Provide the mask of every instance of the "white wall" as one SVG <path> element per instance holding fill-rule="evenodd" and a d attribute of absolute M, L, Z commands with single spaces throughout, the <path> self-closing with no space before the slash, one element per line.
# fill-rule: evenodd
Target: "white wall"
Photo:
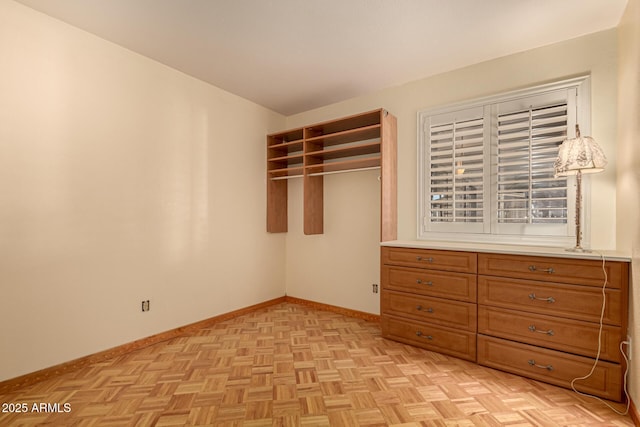
<path fill-rule="evenodd" d="M 591 207 L 592 247 L 599 249 L 616 249 L 616 140 L 617 76 L 616 29 L 599 33 L 482 63 L 296 115 L 287 118 L 287 127 L 291 128 L 382 107 L 398 117 L 398 239 L 409 240 L 416 239 L 416 138 L 416 115 L 419 110 L 585 74 L 591 74 L 592 120 L 592 135 L 603 147 L 609 159 L 608 169 L 591 180 L 594 196 Z M 379 264 L 379 186 L 375 171 L 325 177 L 325 234 L 321 236 L 304 236 L 302 232 L 302 202 L 301 183 L 296 183 L 290 191 L 289 232 L 287 236 L 287 291 L 289 295 L 379 314 L 379 298 L 371 293 L 371 283 L 377 283 Z M 617 249 L 628 250 L 628 242 L 624 242 Z"/>
<path fill-rule="evenodd" d="M 0 381 L 283 295 L 284 291 L 284 236 L 265 233 L 265 134 L 284 128 L 284 117 L 16 3 L 4 0 L 0 4 L 0 251 Z M 143 299 L 151 299 L 151 311 L 142 314 L 140 304 Z"/>
<path fill-rule="evenodd" d="M 619 57 L 619 81 L 618 136 L 619 152 L 618 185 L 618 214 L 617 221 L 619 240 L 630 240 L 632 248 L 632 278 L 629 309 L 630 336 L 632 336 L 632 359 L 630 365 L 630 393 L 638 409 L 640 402 L 640 226 L 637 221 L 640 210 L 640 47 L 640 0 L 629 0 L 628 4 L 618 29 Z"/>
<path fill-rule="evenodd" d="M 303 235 L 303 223 L 302 180 L 291 180 L 289 186 L 289 228 L 286 246 L 287 262 L 286 273 L 287 295 L 366 312 L 379 313 L 379 294 L 373 294 L 371 284 L 379 284 L 380 197 L 379 171 L 368 171 L 330 175 L 324 176 L 324 235 Z"/>

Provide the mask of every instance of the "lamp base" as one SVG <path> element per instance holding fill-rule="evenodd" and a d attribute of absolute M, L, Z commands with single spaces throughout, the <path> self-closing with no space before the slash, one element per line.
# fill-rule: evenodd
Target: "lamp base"
<path fill-rule="evenodd" d="M 579 253 L 591 253 L 592 251 L 593 250 L 583 248 L 579 246 L 575 246 L 577 247 L 569 248 L 565 249 L 565 251 Z"/>

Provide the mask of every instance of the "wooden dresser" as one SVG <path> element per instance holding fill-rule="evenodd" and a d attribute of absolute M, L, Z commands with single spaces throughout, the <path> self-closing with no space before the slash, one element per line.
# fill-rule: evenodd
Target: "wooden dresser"
<path fill-rule="evenodd" d="M 477 300 L 477 257 L 476 253 L 382 247 L 381 292 L 381 321 L 383 337 L 392 339 L 472 361 L 476 360 Z"/>
<path fill-rule="evenodd" d="M 585 376 L 591 371 L 597 352 L 604 279 L 602 260 L 413 248 L 383 246 L 381 250 L 381 317 L 383 337 L 399 341 L 468 360 L 487 366 L 568 388 L 574 378 Z M 627 334 L 629 262 L 607 260 L 605 266 L 607 281 L 599 364 L 587 380 L 575 380 L 575 388 L 581 391 L 615 401 L 622 400 L 624 363 L 618 347 Z"/>

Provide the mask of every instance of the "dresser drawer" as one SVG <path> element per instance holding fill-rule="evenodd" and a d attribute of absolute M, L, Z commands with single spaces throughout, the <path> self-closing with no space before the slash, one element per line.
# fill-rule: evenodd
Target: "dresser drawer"
<path fill-rule="evenodd" d="M 595 358 L 598 347 L 598 324 L 544 315 L 530 314 L 517 311 L 488 307 L 480 305 L 478 309 L 478 333 L 494 336 L 580 355 Z M 622 358 L 619 349 L 619 344 L 623 339 L 621 327 L 604 325 L 602 332 L 600 359 L 616 362 L 620 362 Z"/>
<path fill-rule="evenodd" d="M 414 295 L 391 291 L 383 291 L 381 300 L 382 312 L 384 313 L 445 326 L 464 329 L 475 332 L 476 330 L 477 308 L 476 304 L 455 301 L 438 298 L 434 298 Z"/>
<path fill-rule="evenodd" d="M 477 294 L 477 288 L 476 283 L 477 277 L 475 274 L 463 273 L 443 272 L 435 270 L 427 270 L 403 267 L 387 266 L 383 266 L 381 273 L 381 280 L 383 288 L 387 289 L 413 293 L 423 295 L 440 297 L 470 302 L 476 302 Z"/>
<path fill-rule="evenodd" d="M 590 372 L 595 359 L 587 358 L 500 339 L 478 335 L 478 363 L 487 366 L 568 388 L 574 378 L 585 376 Z M 621 365 L 600 361 L 596 367 L 592 376 L 585 380 L 576 380 L 575 385 L 577 390 L 615 401 L 621 401 L 622 377 Z"/>
<path fill-rule="evenodd" d="M 488 305 L 533 313 L 544 314 L 586 321 L 599 322 L 602 306 L 602 294 L 601 289 L 593 287 L 532 281 L 516 279 L 482 276 L 478 276 L 478 304 Z M 603 323 L 618 326 L 622 325 L 622 312 L 627 309 L 622 303 L 622 296 L 620 291 L 616 289 L 606 289 L 606 304 Z"/>
<path fill-rule="evenodd" d="M 445 251 L 425 249 L 382 247 L 381 254 L 383 264 L 422 268 L 449 271 L 471 273 L 476 273 L 477 269 L 477 254 L 469 252 Z"/>
<path fill-rule="evenodd" d="M 504 277 L 508 277 L 584 285 L 589 286 L 602 287 L 605 278 L 602 267 L 602 262 L 598 260 L 589 260 L 512 255 L 478 253 L 478 274 Z M 628 263 L 607 261 L 604 266 L 607 273 L 607 288 L 621 288 L 628 280 Z"/>
<path fill-rule="evenodd" d="M 476 336 L 475 332 L 470 332 L 414 321 L 399 319 L 389 316 L 384 316 L 381 320 L 382 335 L 383 337 L 413 345 L 433 351 L 472 361 L 476 361 Z"/>

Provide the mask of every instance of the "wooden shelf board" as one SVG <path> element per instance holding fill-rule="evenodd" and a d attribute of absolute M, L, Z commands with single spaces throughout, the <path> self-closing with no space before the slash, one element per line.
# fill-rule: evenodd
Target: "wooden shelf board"
<path fill-rule="evenodd" d="M 381 162 L 380 155 L 375 157 L 372 157 L 334 162 L 307 166 L 305 168 L 307 174 L 312 174 L 324 172 L 344 171 L 352 169 L 365 168 L 380 166 Z"/>
<path fill-rule="evenodd" d="M 374 166 L 370 167 L 360 167 L 353 169 L 339 169 L 341 170 L 322 172 L 309 173 L 306 175 L 312 177 L 317 176 L 322 176 L 326 175 L 343 173 L 352 172 L 358 172 L 372 170 L 380 170 L 382 166 Z"/>
<path fill-rule="evenodd" d="M 351 129 L 329 134 L 314 137 L 306 138 L 306 143 L 316 144 L 322 146 L 328 146 L 372 139 L 376 138 L 380 138 L 380 134 L 381 124 L 374 124 L 366 127 Z"/>
<path fill-rule="evenodd" d="M 356 156 L 380 153 L 380 141 L 375 141 L 377 142 L 355 145 L 326 150 L 321 150 L 308 153 L 305 155 L 316 159 L 328 160 L 335 159 Z"/>
<path fill-rule="evenodd" d="M 380 124 L 382 114 L 385 112 L 381 109 L 377 109 L 372 111 L 354 115 L 337 120 L 333 120 L 312 125 L 305 128 L 305 132 L 310 136 L 317 136 L 321 134 L 326 135 L 340 132 L 356 128 L 360 128 Z"/>
<path fill-rule="evenodd" d="M 298 140 L 300 141 L 295 141 L 286 143 L 282 143 L 273 145 L 270 145 L 267 147 L 270 152 L 281 153 L 303 152 L 303 140 Z"/>
<path fill-rule="evenodd" d="M 303 138 L 298 138 L 300 139 L 297 139 L 289 141 L 278 142 L 268 145 L 269 148 L 279 147 L 291 145 L 300 144 L 303 142 Z"/>
<path fill-rule="evenodd" d="M 286 141 L 285 143 L 301 142 L 303 138 L 304 132 L 304 128 L 297 128 L 285 131 L 267 135 L 269 143 L 268 145 L 275 145 L 279 144 L 281 145 L 284 143 L 281 141 Z M 274 144 L 271 143 L 273 140 Z"/>
<path fill-rule="evenodd" d="M 304 157 L 302 153 L 294 155 L 270 158 L 269 157 L 268 162 L 277 163 L 281 163 L 288 162 L 289 165 L 299 163 L 301 164 L 303 161 L 303 157 Z"/>
<path fill-rule="evenodd" d="M 302 176 L 304 168 L 301 166 L 299 167 L 286 168 L 269 170 L 268 173 L 271 178 L 281 177 L 288 176 Z"/>

